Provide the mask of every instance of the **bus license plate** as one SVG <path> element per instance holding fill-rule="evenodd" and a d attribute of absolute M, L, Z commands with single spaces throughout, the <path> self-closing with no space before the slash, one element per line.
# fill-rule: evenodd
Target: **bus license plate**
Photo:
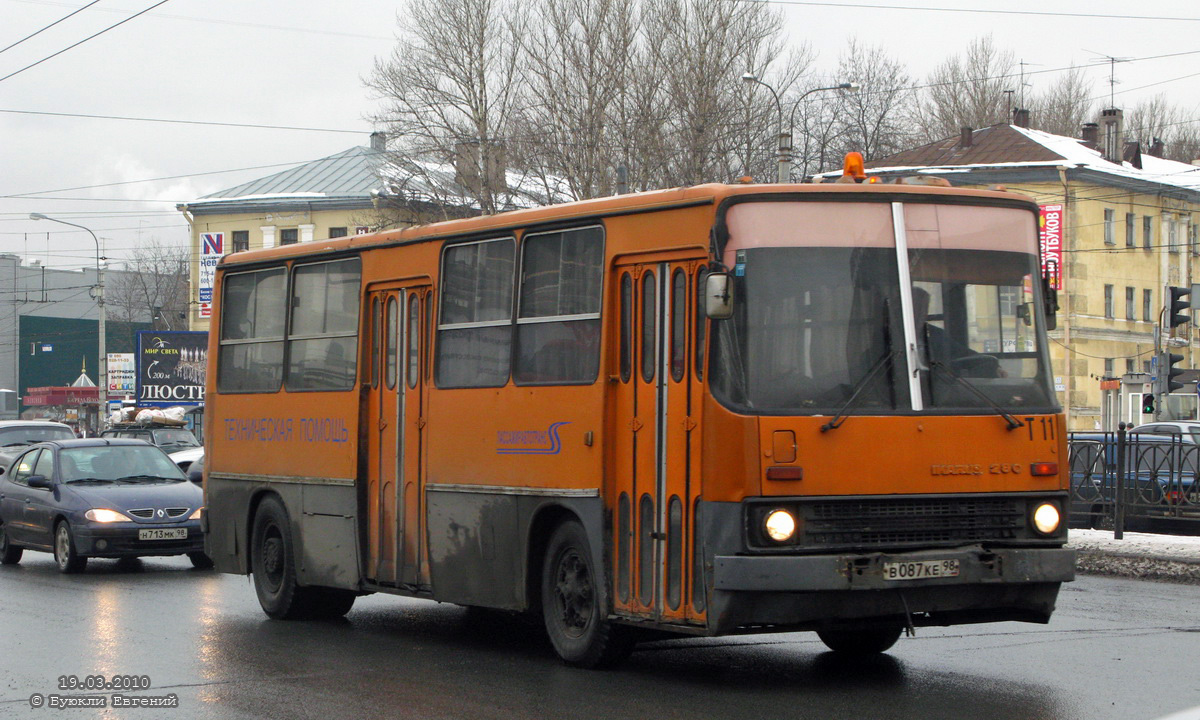
<path fill-rule="evenodd" d="M 945 560 L 932 560 L 897 562 L 888 562 L 883 564 L 883 579 L 888 580 L 913 580 L 937 578 L 955 577 L 959 575 L 959 559 L 947 559 Z"/>
<path fill-rule="evenodd" d="M 180 540 L 187 539 L 188 533 L 188 528 L 179 528 L 175 529 L 140 529 L 138 535 L 139 540 Z"/>

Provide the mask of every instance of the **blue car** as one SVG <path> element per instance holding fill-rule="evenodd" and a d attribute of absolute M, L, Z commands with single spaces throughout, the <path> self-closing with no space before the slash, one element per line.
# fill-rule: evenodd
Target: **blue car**
<path fill-rule="evenodd" d="M 25 549 L 52 552 L 61 573 L 81 572 L 91 557 L 116 558 L 150 556 L 187 555 L 195 567 L 205 568 L 213 566 L 205 552 L 200 520 L 203 502 L 202 489 L 188 479 L 161 449 L 136 440 L 94 438 L 38 443 L 19 455 L 0 477 L 0 563 L 13 564 L 19 562 Z"/>

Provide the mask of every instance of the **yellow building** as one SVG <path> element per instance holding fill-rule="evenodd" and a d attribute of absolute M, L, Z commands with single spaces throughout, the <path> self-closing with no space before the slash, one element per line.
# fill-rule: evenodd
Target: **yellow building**
<path fill-rule="evenodd" d="M 454 170 L 400 159 L 386 152 L 384 133 L 372 133 L 370 146 L 360 146 L 176 206 L 190 224 L 192 255 L 189 290 L 189 329 L 204 331 L 209 330 L 213 271 L 219 258 L 230 252 L 321 240 L 478 213 L 465 198 Z"/>
<path fill-rule="evenodd" d="M 1167 287 L 1200 283 L 1200 242 L 1196 233 L 1200 215 L 1200 167 L 1166 160 L 1143 152 L 1139 145 L 1122 141 L 1120 110 L 1105 110 L 1099 124 L 1086 124 L 1080 139 L 1052 135 L 1005 123 L 974 131 L 965 127 L 960 135 L 870 162 L 867 169 L 872 175 L 897 176 L 920 174 L 947 178 L 953 185 L 986 187 L 997 184 L 1032 197 L 1041 205 L 1052 236 L 1057 222 L 1061 224 L 1061 270 L 1057 329 L 1050 333 L 1055 384 L 1072 430 L 1115 429 L 1118 420 L 1138 424 L 1155 418 L 1142 413 L 1142 394 L 1151 390 L 1148 374 L 1155 368 L 1156 333 L 1166 324 L 1163 315 Z M 1185 357 L 1180 366 L 1195 369 L 1200 353 L 1195 326 L 1189 323 L 1163 333 L 1161 345 Z M 1198 411 L 1194 372 L 1186 375 L 1193 380 L 1158 407 L 1160 419 L 1195 419 Z"/>

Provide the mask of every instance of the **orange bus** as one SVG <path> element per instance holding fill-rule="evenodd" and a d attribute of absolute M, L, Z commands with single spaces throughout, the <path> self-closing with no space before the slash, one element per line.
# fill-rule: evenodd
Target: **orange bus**
<path fill-rule="evenodd" d="M 570 664 L 596 667 L 621 659 L 639 638 L 809 629 L 839 653 L 881 653 L 914 627 L 996 621 L 1048 622 L 1061 583 L 1074 578 L 1074 555 L 1066 543 L 1067 466 L 1064 421 L 1051 384 L 1045 325 L 1053 304 L 1039 265 L 1036 203 L 1010 193 L 910 184 L 709 185 L 604 198 L 226 256 L 217 267 L 205 420 L 207 551 L 220 571 L 250 575 L 263 609 L 275 619 L 345 615 L 358 595 L 379 592 L 540 614 L 557 653 Z"/>

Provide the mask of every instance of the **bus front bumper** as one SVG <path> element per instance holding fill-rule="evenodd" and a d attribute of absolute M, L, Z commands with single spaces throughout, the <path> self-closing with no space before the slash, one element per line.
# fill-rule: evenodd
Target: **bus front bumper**
<path fill-rule="evenodd" d="M 941 625 L 1014 620 L 1045 623 L 1053 610 L 1060 584 L 1075 579 L 1075 550 L 1060 548 L 1022 548 L 988 549 L 976 547 L 894 553 L 837 554 L 804 556 L 715 556 L 713 562 L 709 617 L 709 632 L 723 633 L 764 625 L 817 628 L 835 622 L 899 623 L 906 625 Z"/>

